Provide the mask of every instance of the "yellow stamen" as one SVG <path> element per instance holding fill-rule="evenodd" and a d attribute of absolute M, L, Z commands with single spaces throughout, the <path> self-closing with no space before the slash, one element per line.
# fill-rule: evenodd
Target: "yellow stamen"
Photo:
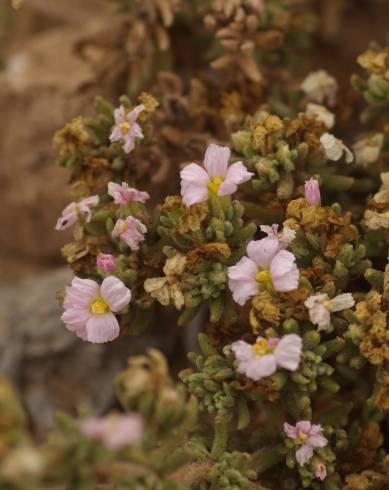
<path fill-rule="evenodd" d="M 267 340 L 265 339 L 261 339 L 259 343 L 255 343 L 252 347 L 255 352 L 257 356 L 261 356 L 266 354 L 267 350 L 266 348 L 267 344 Z"/>
<path fill-rule="evenodd" d="M 219 177 L 215 177 L 217 178 L 212 179 L 212 181 L 208 183 L 207 187 L 212 194 L 217 195 L 219 190 L 220 184 L 222 183 L 223 179 Z"/>
<path fill-rule="evenodd" d="M 299 431 L 298 436 L 298 438 L 299 442 L 303 442 L 307 440 L 309 436 L 309 435 L 301 431 Z"/>
<path fill-rule="evenodd" d="M 255 276 L 255 280 L 259 283 L 260 288 L 263 290 L 268 290 L 272 288 L 272 279 L 270 273 L 266 270 L 262 270 L 257 272 Z"/>
<path fill-rule="evenodd" d="M 99 296 L 97 296 L 93 301 L 91 304 L 90 309 L 93 314 L 104 314 L 110 312 L 110 309 L 108 304 Z"/>
<path fill-rule="evenodd" d="M 131 127 L 131 123 L 127 121 L 126 121 L 119 124 L 119 128 L 121 131 L 124 136 L 129 131 Z"/>
<path fill-rule="evenodd" d="M 117 225 L 119 233 L 121 233 L 121 234 L 127 231 L 128 230 L 128 226 L 126 222 L 124 221 L 122 222 L 121 222 Z"/>

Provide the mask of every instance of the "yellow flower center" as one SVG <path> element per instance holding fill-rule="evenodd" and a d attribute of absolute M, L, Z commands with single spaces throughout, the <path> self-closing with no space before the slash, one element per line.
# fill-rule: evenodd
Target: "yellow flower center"
<path fill-rule="evenodd" d="M 93 300 L 91 304 L 90 309 L 92 313 L 97 315 L 104 314 L 110 312 L 110 309 L 108 304 L 104 301 L 102 297 L 98 296 Z"/>
<path fill-rule="evenodd" d="M 131 123 L 127 121 L 126 121 L 119 124 L 119 127 L 123 135 L 125 135 L 129 131 L 131 127 Z"/>
<path fill-rule="evenodd" d="M 274 347 L 269 347 L 268 344 L 268 340 L 264 339 L 261 339 L 261 340 L 253 345 L 252 346 L 256 356 L 259 357 L 272 353 L 275 349 L 275 345 Z"/>
<path fill-rule="evenodd" d="M 272 279 L 270 274 L 268 270 L 261 270 L 256 273 L 255 278 L 259 285 L 262 290 L 268 290 L 272 288 Z"/>
<path fill-rule="evenodd" d="M 123 221 L 118 224 L 118 230 L 120 234 L 121 232 L 121 234 L 127 231 L 128 230 L 128 226 L 126 222 L 124 221 Z"/>
<path fill-rule="evenodd" d="M 223 179 L 219 177 L 217 177 L 213 179 L 209 182 L 207 186 L 209 190 L 212 194 L 217 195 L 219 190 L 220 185 L 223 181 Z"/>
<path fill-rule="evenodd" d="M 322 302 L 322 305 L 329 311 L 331 311 L 332 307 L 332 305 L 331 300 L 326 300 Z"/>
<path fill-rule="evenodd" d="M 301 431 L 299 431 L 298 436 L 298 441 L 301 443 L 305 442 L 308 439 L 309 435 Z"/>

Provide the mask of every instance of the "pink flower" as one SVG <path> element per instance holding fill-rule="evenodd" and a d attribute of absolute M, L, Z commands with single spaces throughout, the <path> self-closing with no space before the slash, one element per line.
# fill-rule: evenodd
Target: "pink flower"
<path fill-rule="evenodd" d="M 210 195 L 224 196 L 233 194 L 239 185 L 251 179 L 254 174 L 247 171 L 246 167 L 240 161 L 228 166 L 228 164 L 231 154 L 231 150 L 227 147 L 222 147 L 211 143 L 208 147 L 205 155 L 204 164 L 205 169 L 199 165 L 192 163 L 185 167 L 180 173 L 181 179 L 181 192 L 184 202 L 187 206 L 206 201 Z"/>
<path fill-rule="evenodd" d="M 254 296 L 261 290 L 274 290 L 280 292 L 287 292 L 297 289 L 299 284 L 299 271 L 295 261 L 295 257 L 291 252 L 280 249 L 280 240 L 269 237 L 260 240 L 248 242 L 247 251 L 248 257 L 244 257 L 234 266 L 228 268 L 229 286 L 233 294 L 234 299 L 239 305 L 244 305 L 248 299 Z"/>
<path fill-rule="evenodd" d="M 305 182 L 305 199 L 308 205 L 311 206 L 315 206 L 320 205 L 321 201 L 321 196 L 319 182 L 315 179 L 311 178 L 311 179 Z"/>
<path fill-rule="evenodd" d="M 241 341 L 235 342 L 230 346 L 238 361 L 238 372 L 245 375 L 249 378 L 257 381 L 265 377 L 270 376 L 275 373 L 278 367 L 293 371 L 297 369 L 300 362 L 302 351 L 302 340 L 297 334 L 289 334 L 280 339 L 276 338 L 266 339 L 259 336 L 254 345 Z"/>
<path fill-rule="evenodd" d="M 125 205 L 132 201 L 144 203 L 150 198 L 149 193 L 140 191 L 134 188 L 130 188 L 126 182 L 122 182 L 121 185 L 113 182 L 108 182 L 108 194 L 114 198 L 115 204 L 120 204 Z"/>
<path fill-rule="evenodd" d="M 100 441 L 106 448 L 113 450 L 118 450 L 128 446 L 132 446 L 141 442 L 144 430 L 142 418 L 136 414 L 129 414 L 127 415 L 114 415 L 102 417 L 91 417 L 81 422 L 80 427 L 81 432 L 89 438 L 95 440 Z"/>
<path fill-rule="evenodd" d="M 128 305 L 131 299 L 131 291 L 117 278 L 113 276 L 109 276 L 102 282 L 101 286 L 91 279 L 83 279 L 76 277 L 73 278 L 71 286 L 66 288 L 65 293 L 65 297 L 63 305 L 65 310 L 61 318 L 69 330 L 73 332 L 82 339 L 94 343 L 102 343 L 111 341 L 118 337 L 120 329 L 118 321 L 114 313 L 118 312 Z"/>
<path fill-rule="evenodd" d="M 314 464 L 314 476 L 322 481 L 326 478 L 327 474 L 327 471 L 325 463 L 321 460 L 316 460 Z"/>
<path fill-rule="evenodd" d="M 330 323 L 331 315 L 330 317 L 331 312 L 341 311 L 353 307 L 355 302 L 351 293 L 343 293 L 331 299 L 327 294 L 319 294 L 308 297 L 304 304 L 308 309 L 311 322 L 318 326 L 318 331 L 327 329 Z"/>
<path fill-rule="evenodd" d="M 97 259 L 96 264 L 99 269 L 105 272 L 110 272 L 116 269 L 116 259 L 113 255 L 109 254 L 99 253 L 97 257 Z"/>
<path fill-rule="evenodd" d="M 278 243 L 278 250 L 282 250 L 287 248 L 291 242 L 295 239 L 296 232 L 288 227 L 287 226 L 283 228 L 282 232 L 278 232 L 278 225 L 276 224 L 271 225 L 273 226 L 261 225 L 260 228 L 261 231 L 267 234 L 267 238 L 262 239 L 264 244 L 266 240 L 276 240 Z"/>
<path fill-rule="evenodd" d="M 78 202 L 72 202 L 62 211 L 62 215 L 57 221 L 55 228 L 57 230 L 63 230 L 70 227 L 76 223 L 79 214 L 83 215 L 87 224 L 91 219 L 91 208 L 96 206 L 99 202 L 99 195 L 95 195 L 83 199 L 77 203 Z"/>
<path fill-rule="evenodd" d="M 298 462 L 301 467 L 310 460 L 313 454 L 315 448 L 321 448 L 326 446 L 328 442 L 326 438 L 322 434 L 323 428 L 319 425 L 311 424 L 311 421 L 298 421 L 295 427 L 286 423 L 284 425 L 284 431 L 290 439 L 294 439 L 296 443 L 300 446 L 295 455 Z"/>
<path fill-rule="evenodd" d="M 138 123 L 136 122 L 139 115 L 144 109 L 144 105 L 140 105 L 136 107 L 131 111 L 127 111 L 122 104 L 121 106 L 114 111 L 115 125 L 110 136 L 110 142 L 116 142 L 122 140 L 124 140 L 123 149 L 126 153 L 130 153 L 135 148 L 135 139 L 138 138 L 140 139 L 144 137 L 142 129 Z"/>
<path fill-rule="evenodd" d="M 125 220 L 119 219 L 117 221 L 112 232 L 112 237 L 120 237 L 131 249 L 135 251 L 139 249 L 139 245 L 144 239 L 144 235 L 147 231 L 146 226 L 140 221 L 132 216 L 128 216 Z"/>

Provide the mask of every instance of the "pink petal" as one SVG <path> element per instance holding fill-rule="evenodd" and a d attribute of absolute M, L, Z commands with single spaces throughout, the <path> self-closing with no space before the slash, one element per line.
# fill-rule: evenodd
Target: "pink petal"
<path fill-rule="evenodd" d="M 302 420 L 302 421 L 297 422 L 296 427 L 297 433 L 301 432 L 309 436 L 312 426 L 311 422 L 306 420 Z"/>
<path fill-rule="evenodd" d="M 237 185 L 239 185 L 245 182 L 250 180 L 254 175 L 254 173 L 248 171 L 244 164 L 240 161 L 235 163 L 228 167 L 227 172 L 225 178 L 225 182 L 231 182 Z"/>
<path fill-rule="evenodd" d="M 295 371 L 298 367 L 300 362 L 302 351 L 302 339 L 298 335 L 294 334 L 288 334 L 283 337 L 278 344 L 274 352 L 274 355 L 276 359 L 278 366 L 287 369 L 291 371 Z"/>
<path fill-rule="evenodd" d="M 258 285 L 255 279 L 255 275 L 258 269 L 254 261 L 247 257 L 243 257 L 236 265 L 228 268 L 229 287 L 232 292 L 234 300 L 240 305 L 244 305 L 248 299 L 257 294 L 259 290 Z"/>
<path fill-rule="evenodd" d="M 328 442 L 326 438 L 324 436 L 320 435 L 313 435 L 306 440 L 306 444 L 308 444 L 315 448 L 320 447 L 318 448 L 325 447 L 328 443 Z"/>
<path fill-rule="evenodd" d="M 85 339 L 86 332 L 85 328 L 86 324 L 89 319 L 91 315 L 87 310 L 83 310 L 78 308 L 68 308 L 62 313 L 61 319 L 64 323 L 67 328 L 72 332 L 76 334 L 83 339 Z"/>
<path fill-rule="evenodd" d="M 302 466 L 305 464 L 312 458 L 313 454 L 313 448 L 310 446 L 305 444 L 299 448 L 296 452 L 295 456 L 298 463 Z"/>
<path fill-rule="evenodd" d="M 104 343 L 113 340 L 119 336 L 120 330 L 119 324 L 117 319 L 113 313 L 108 313 L 106 314 L 94 315 L 90 317 L 86 324 L 86 340 L 93 343 Z"/>
<path fill-rule="evenodd" d="M 210 144 L 207 149 L 204 160 L 204 166 L 208 173 L 211 179 L 218 178 L 218 177 L 224 179 L 226 175 L 228 163 L 231 154 L 231 150 L 227 147 L 219 146 L 215 144 Z"/>
<path fill-rule="evenodd" d="M 64 307 L 77 307 L 84 308 L 88 309 L 91 302 L 98 294 L 99 290 L 99 285 L 94 281 L 90 279 L 82 279 L 76 276 L 72 280 L 71 286 L 66 288 L 65 291 Z"/>
<path fill-rule="evenodd" d="M 124 152 L 128 154 L 129 153 L 135 148 L 135 144 L 134 137 L 131 135 L 126 135 L 123 137 L 124 143 L 123 148 Z"/>
<path fill-rule="evenodd" d="M 297 289 L 299 285 L 299 271 L 295 261 L 295 257 L 292 253 L 285 250 L 280 250 L 271 262 L 270 267 L 270 272 L 275 290 L 281 292 L 288 292 Z"/>
<path fill-rule="evenodd" d="M 250 241 L 247 247 L 247 253 L 250 258 L 256 263 L 258 267 L 268 269 L 274 257 L 278 250 L 278 245 L 279 243 L 278 238 L 268 237 L 260 240 L 254 241 Z"/>
<path fill-rule="evenodd" d="M 108 304 L 112 312 L 117 312 L 121 310 L 128 305 L 131 299 L 131 291 L 125 286 L 123 282 L 114 276 L 110 276 L 105 278 L 101 286 L 101 295 Z"/>
<path fill-rule="evenodd" d="M 72 213 L 63 214 L 57 221 L 55 228 L 57 230 L 63 230 L 68 228 L 74 225 L 77 221 L 78 215 L 77 217 L 77 212 L 70 212 Z"/>
<path fill-rule="evenodd" d="M 295 426 L 289 424 L 285 422 L 283 428 L 284 432 L 286 433 L 288 437 L 292 439 L 296 439 L 298 436 L 298 432 Z"/>
<path fill-rule="evenodd" d="M 145 107 L 142 103 L 141 105 L 136 106 L 133 110 L 128 113 L 127 118 L 129 121 L 130 122 L 134 123 L 137 119 L 142 111 L 144 111 Z"/>
<path fill-rule="evenodd" d="M 138 123 L 134 123 L 130 129 L 129 134 L 133 139 L 137 138 L 141 139 L 145 137 L 144 136 L 143 131 L 141 127 Z"/>
<path fill-rule="evenodd" d="M 195 163 L 191 163 L 184 168 L 180 173 L 181 181 L 181 195 L 186 206 L 190 206 L 197 203 L 207 201 L 208 197 L 208 190 L 207 186 L 209 182 L 209 177 L 206 171 L 201 167 Z"/>
<path fill-rule="evenodd" d="M 275 373 L 277 368 L 276 360 L 274 355 L 270 354 L 269 355 L 265 355 L 257 359 L 254 359 L 247 364 L 246 376 L 255 381 L 257 381 L 265 377 L 267 377 Z"/>
<path fill-rule="evenodd" d="M 114 112 L 115 123 L 118 124 L 119 124 L 125 121 L 126 112 L 124 107 L 122 104 L 120 107 L 115 109 Z"/>
<path fill-rule="evenodd" d="M 253 356 L 253 349 L 251 345 L 244 341 L 240 340 L 231 344 L 231 349 L 234 353 L 237 360 L 242 361 L 246 361 L 250 360 Z"/>
<path fill-rule="evenodd" d="M 116 142 L 121 140 L 122 138 L 122 133 L 119 127 L 115 126 L 112 130 L 111 134 L 110 134 L 109 138 L 111 142 Z"/>
<path fill-rule="evenodd" d="M 309 429 L 309 434 L 312 436 L 317 435 L 321 435 L 323 431 L 323 429 L 321 425 L 319 424 L 312 424 L 310 430 Z"/>

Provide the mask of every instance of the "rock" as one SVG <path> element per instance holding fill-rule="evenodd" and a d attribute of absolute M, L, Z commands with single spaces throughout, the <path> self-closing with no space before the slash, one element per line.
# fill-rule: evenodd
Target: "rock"
<path fill-rule="evenodd" d="M 0 102 L 2 109 L 0 132 L 2 136 L 2 161 L 0 169 L 0 189 L 2 196 L 2 205 L 0 209 L 0 219 L 2 223 L 0 246 L 8 261 L 16 260 L 40 261 L 46 263 L 58 260 L 60 247 L 66 240 L 65 236 L 54 231 L 56 219 L 70 199 L 67 183 L 68 173 L 55 165 L 56 155 L 51 143 L 54 132 L 78 114 L 93 114 L 93 100 L 96 95 L 102 95 L 113 101 L 121 93 L 117 83 L 126 68 L 125 58 L 121 54 L 121 39 L 125 38 L 126 25 L 122 17 L 113 14 L 99 17 L 90 16 L 82 26 L 66 26 L 50 29 L 18 43 L 18 49 L 10 54 L 7 60 L 7 69 L 0 74 Z"/>
<path fill-rule="evenodd" d="M 55 297 L 56 292 L 61 290 L 69 283 L 72 275 L 70 269 L 59 269 L 11 284 L 0 284 L 0 374 L 8 377 L 18 389 L 38 435 L 43 435 L 53 424 L 53 412 L 58 409 L 74 414 L 80 405 L 88 405 L 97 415 L 105 412 L 115 404 L 114 381 L 116 374 L 126 366 L 128 356 L 143 353 L 151 346 L 159 349 L 171 357 L 177 341 L 177 333 L 165 325 L 176 325 L 173 321 L 169 323 L 166 317 L 159 318 L 158 326 L 137 337 L 123 337 L 114 342 L 102 345 L 97 345 L 84 342 L 67 330 L 60 319 L 62 310 Z"/>

